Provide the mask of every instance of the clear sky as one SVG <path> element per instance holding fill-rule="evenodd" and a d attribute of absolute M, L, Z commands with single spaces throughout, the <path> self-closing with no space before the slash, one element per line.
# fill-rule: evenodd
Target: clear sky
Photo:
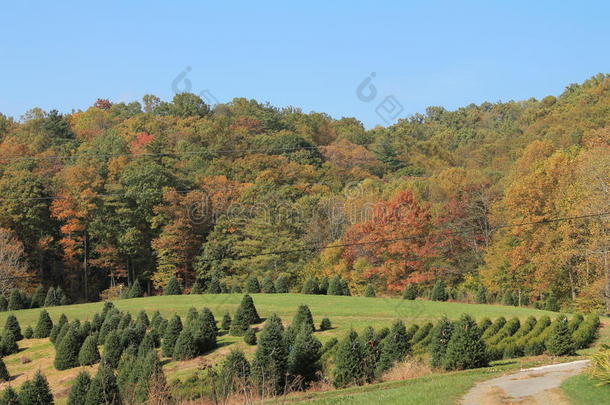
<path fill-rule="evenodd" d="M 475 102 L 524 99 L 560 93 L 569 83 L 580 82 L 599 72 L 610 73 L 610 3 L 565 1 L 314 1 L 293 2 L 287 1 L 103 1 L 89 2 L 13 0 L 12 4 L 3 3 L 0 27 L 0 112 L 17 118 L 32 107 L 65 111 L 88 108 L 97 98 L 132 102 L 148 92 L 170 100 L 174 91 L 187 89 L 185 80 L 172 87 L 172 81 L 186 69 L 191 91 L 225 103 L 235 97 L 252 98 L 279 106 L 299 106 L 305 111 L 327 112 L 334 117 L 355 116 L 369 127 L 384 123 L 375 108 L 389 95 L 403 108 L 400 117 L 423 111 L 431 104 L 452 109 Z M 374 71 L 375 98 L 367 103 L 357 96 L 357 86 Z"/>

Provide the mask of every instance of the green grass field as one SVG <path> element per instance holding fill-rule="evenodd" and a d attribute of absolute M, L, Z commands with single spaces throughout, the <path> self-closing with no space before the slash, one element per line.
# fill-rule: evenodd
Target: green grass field
<path fill-rule="evenodd" d="M 377 327 L 390 325 L 393 320 L 399 318 L 411 323 L 437 319 L 444 315 L 454 320 L 464 313 L 468 313 L 476 319 L 487 317 L 493 319 L 501 316 L 510 317 L 514 316 L 524 319 L 531 314 L 537 317 L 544 315 L 556 316 L 556 313 L 520 307 L 439 302 L 419 300 L 413 301 L 398 299 L 292 294 L 252 294 L 253 298 L 260 315 L 266 317 L 275 312 L 286 321 L 290 321 L 299 304 L 307 304 L 310 308 L 317 324 L 324 317 L 330 318 L 333 325 L 333 329 L 320 335 L 327 337 L 342 333 L 350 328 L 359 330 L 369 325 Z M 162 296 L 113 301 L 121 311 L 129 311 L 134 315 L 144 308 L 150 315 L 158 309 L 165 318 L 175 313 L 183 317 L 191 306 L 196 308 L 209 307 L 219 321 L 225 311 L 229 310 L 231 314 L 237 309 L 243 294 L 222 294 L 212 295 L 204 294 L 199 295 Z M 94 303 L 46 308 L 54 321 L 64 312 L 70 320 L 77 318 L 83 321 L 92 318 L 93 314 L 101 310 L 103 303 Z M 40 309 L 13 311 L 23 328 L 29 325 L 35 326 Z M 9 312 L 0 313 L 0 325 L 3 325 Z"/>
<path fill-rule="evenodd" d="M 600 386 L 596 386 L 598 382 L 592 379 L 585 373 L 567 379 L 562 383 L 561 388 L 566 397 L 570 400 L 573 405 L 610 404 L 610 385 Z"/>

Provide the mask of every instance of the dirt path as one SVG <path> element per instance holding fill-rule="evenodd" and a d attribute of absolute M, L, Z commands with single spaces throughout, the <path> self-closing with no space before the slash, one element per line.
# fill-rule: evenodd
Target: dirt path
<path fill-rule="evenodd" d="M 461 405 L 510 405 L 514 404 L 525 405 L 567 405 L 559 389 L 560 384 L 566 378 L 580 373 L 588 366 L 589 360 L 579 360 L 574 362 L 551 365 L 527 369 L 508 375 L 492 379 L 478 384 L 469 391 L 461 401 Z"/>

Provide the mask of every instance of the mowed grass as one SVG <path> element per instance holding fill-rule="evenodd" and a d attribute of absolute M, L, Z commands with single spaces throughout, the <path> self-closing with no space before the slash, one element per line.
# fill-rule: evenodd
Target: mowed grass
<path fill-rule="evenodd" d="M 410 301 L 397 298 L 375 298 L 293 294 L 252 294 L 256 306 L 263 319 L 276 312 L 284 321 L 290 322 L 299 304 L 309 305 L 317 325 L 325 316 L 331 319 L 333 329 L 318 335 L 323 339 L 343 333 L 351 328 L 358 330 L 370 325 L 376 327 L 389 326 L 394 319 L 401 319 L 408 324 L 438 319 L 443 315 L 456 320 L 462 313 L 468 313 L 476 319 L 487 317 L 494 319 L 501 316 L 525 318 L 530 315 L 538 317 L 545 315 L 555 317 L 556 313 L 527 308 L 496 305 L 486 305 L 428 301 L 422 300 Z M 211 309 L 218 321 L 227 310 L 233 315 L 244 294 L 203 294 L 198 295 L 160 296 L 112 301 L 120 311 L 128 311 L 135 315 L 142 309 L 150 315 L 158 309 L 165 318 L 177 313 L 183 318 L 191 306 L 199 309 L 206 307 Z M 103 302 L 45 308 L 55 322 L 63 312 L 70 320 L 78 318 L 82 321 L 91 319 L 95 313 L 101 311 Z M 28 325 L 34 327 L 41 309 L 30 309 L 0 313 L 0 325 L 3 325 L 9 313 L 15 314 L 23 329 Z"/>
<path fill-rule="evenodd" d="M 571 402 L 574 405 L 610 404 L 610 385 L 596 386 L 599 382 L 590 378 L 586 372 L 585 373 L 566 379 L 561 385 L 561 389 L 565 395 Z"/>

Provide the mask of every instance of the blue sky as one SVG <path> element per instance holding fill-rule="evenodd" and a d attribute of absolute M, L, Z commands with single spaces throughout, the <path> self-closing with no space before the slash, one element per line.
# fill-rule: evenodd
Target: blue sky
<path fill-rule="evenodd" d="M 226 102 L 235 97 L 253 98 L 279 105 L 329 113 L 332 117 L 355 116 L 369 127 L 385 124 L 375 109 L 389 95 L 403 107 L 400 117 L 423 111 L 431 104 L 453 109 L 471 103 L 558 95 L 569 83 L 580 82 L 599 72 L 610 72 L 609 2 L 513 1 L 509 2 L 449 1 L 410 2 L 402 1 L 310 1 L 305 2 L 269 1 L 258 2 L 160 1 L 47 2 L 16 1 L 3 5 L 0 39 L 0 112 L 17 118 L 32 106 L 63 111 L 88 108 L 98 97 L 118 101 L 133 101 L 150 92 L 164 99 L 172 98 L 172 81 L 187 68 L 192 90 Z M 376 97 L 367 103 L 357 97 L 356 89 L 373 71 Z M 184 90 L 184 80 L 177 87 Z"/>

